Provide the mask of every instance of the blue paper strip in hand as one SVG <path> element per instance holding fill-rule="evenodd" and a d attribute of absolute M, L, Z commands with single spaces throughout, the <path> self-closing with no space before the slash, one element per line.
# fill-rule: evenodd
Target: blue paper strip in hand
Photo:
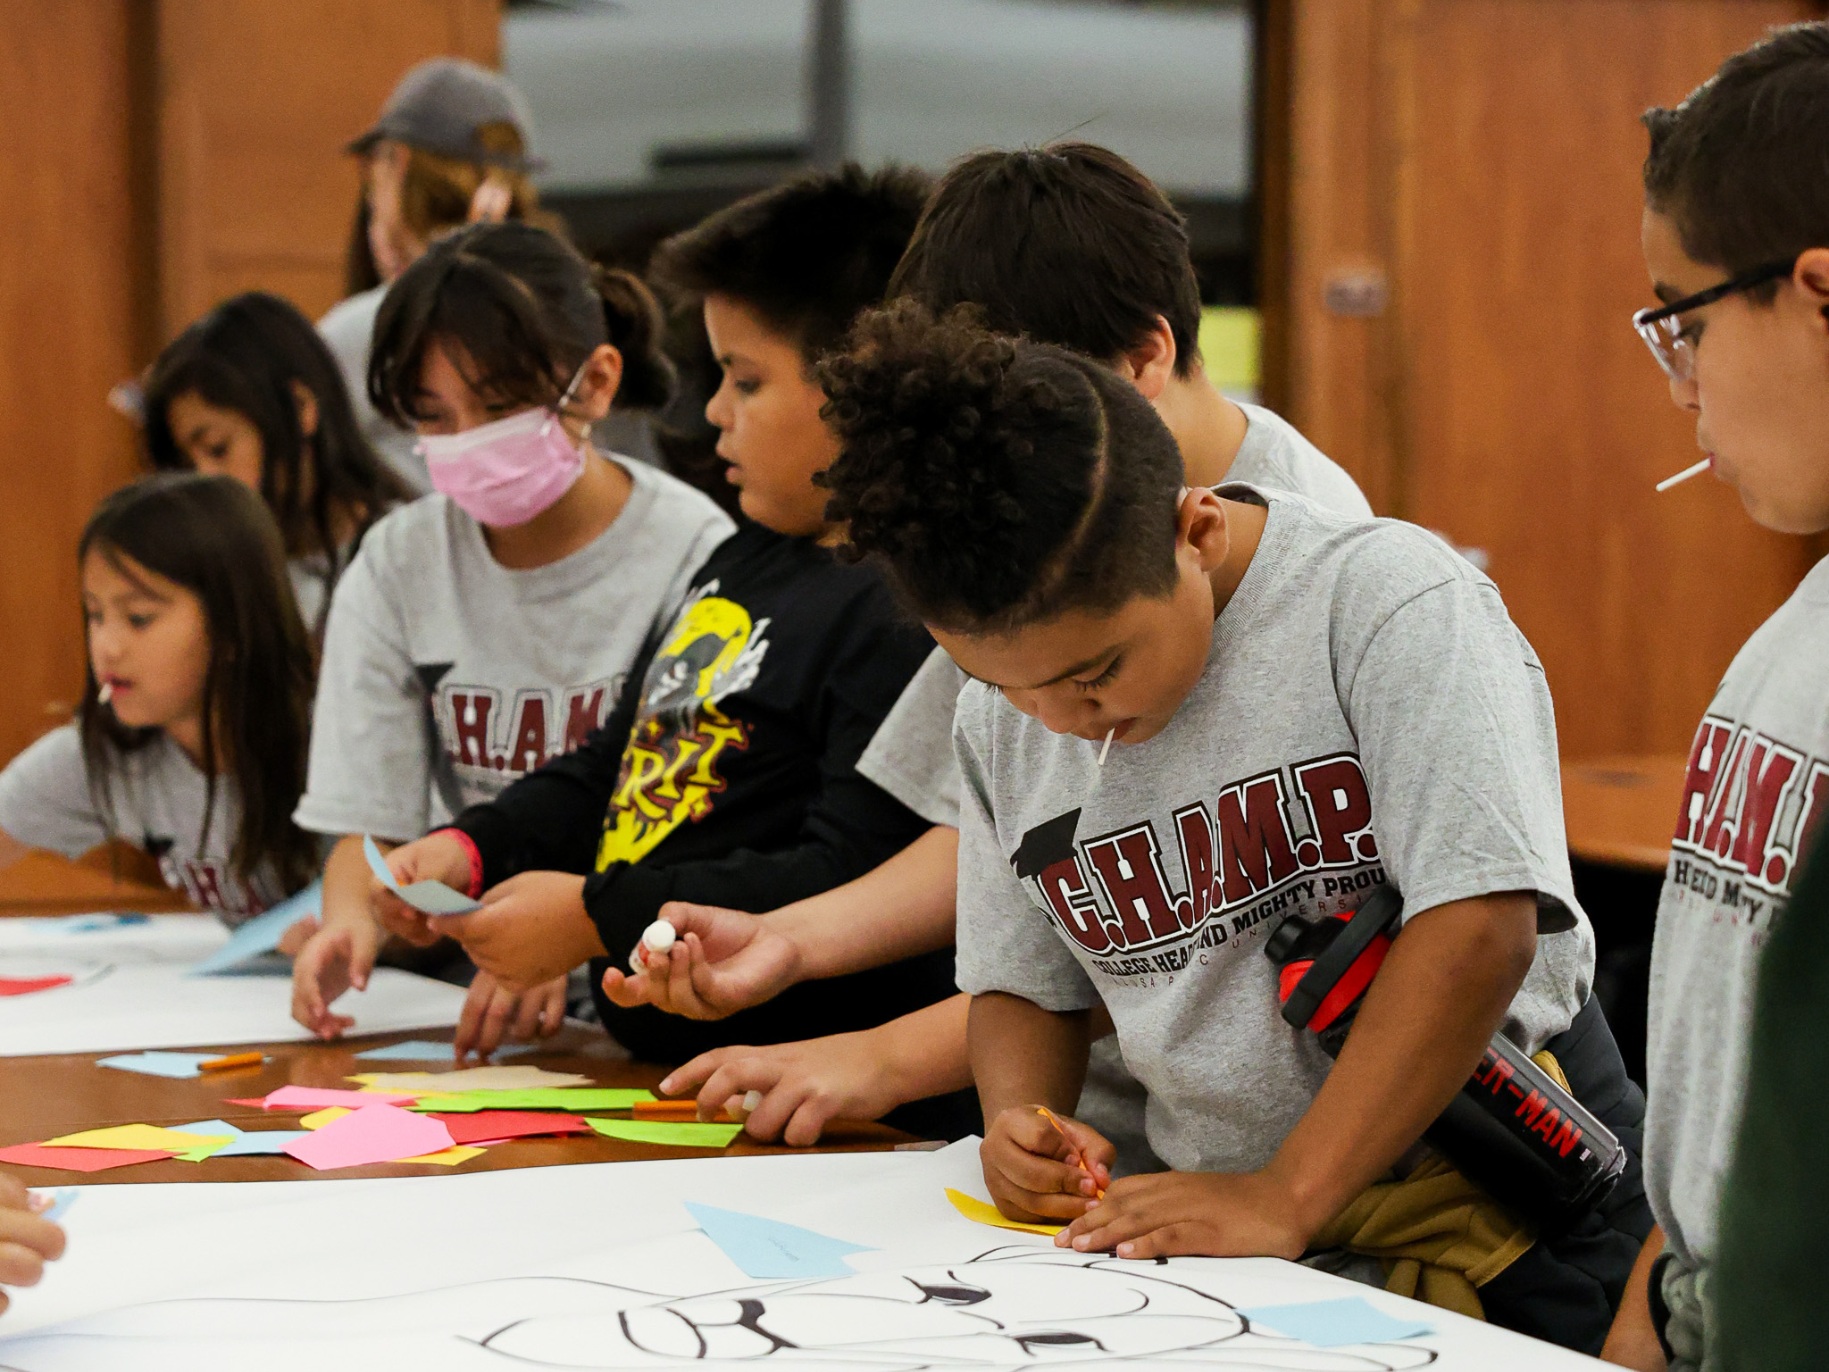
<path fill-rule="evenodd" d="M 395 878 L 372 837 L 365 835 L 363 840 L 364 852 L 372 872 L 379 881 L 408 905 L 430 916 L 447 916 L 471 913 L 481 908 L 480 903 L 440 882 L 423 879 L 403 888 Z"/>

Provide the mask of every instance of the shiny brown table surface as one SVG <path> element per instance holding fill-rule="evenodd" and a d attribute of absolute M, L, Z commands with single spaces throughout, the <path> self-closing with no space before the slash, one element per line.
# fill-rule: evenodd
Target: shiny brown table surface
<path fill-rule="evenodd" d="M 1681 803 L 1687 765 L 1684 754 L 1666 755 L 1619 756 L 1563 761 L 1561 773 L 1567 839 L 1571 855 L 1583 860 L 1645 872 L 1664 871 Z"/>

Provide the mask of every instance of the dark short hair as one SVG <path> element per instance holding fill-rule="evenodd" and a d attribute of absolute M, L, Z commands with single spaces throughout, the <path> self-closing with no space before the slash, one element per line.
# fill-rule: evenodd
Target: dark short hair
<path fill-rule="evenodd" d="M 1177 346 L 1176 372 L 1185 376 L 1197 360 L 1200 298 L 1184 219 L 1159 188 L 1127 160 L 1105 148 L 1083 142 L 1062 142 L 1034 150 L 977 152 L 956 163 L 938 183 L 891 284 L 890 295 L 911 295 L 938 312 L 964 302 L 979 305 L 991 329 L 1052 343 L 1109 363 L 1137 345 L 1163 317 Z"/>
<path fill-rule="evenodd" d="M 659 245 L 649 271 L 658 286 L 686 303 L 713 294 L 730 296 L 756 312 L 773 331 L 793 341 L 809 360 L 840 344 L 860 311 L 883 302 L 893 270 L 908 243 L 932 183 L 925 172 L 891 165 L 869 173 L 853 162 L 834 170 L 808 172 L 732 204 Z"/>
<path fill-rule="evenodd" d="M 226 773 L 234 783 L 241 825 L 231 841 L 230 866 L 244 882 L 269 863 L 288 891 L 303 888 L 318 871 L 318 842 L 291 818 L 305 787 L 314 667 L 311 646 L 294 598 L 278 528 L 261 498 L 232 477 L 175 471 L 152 475 L 107 495 L 90 517 L 79 540 L 78 566 L 94 553 L 131 578 L 126 559 L 198 596 L 207 622 L 210 648 L 202 715 L 202 770 L 207 781 L 203 835 L 206 840 L 217 810 L 219 775 Z M 113 828 L 112 782 L 122 755 L 150 743 L 160 731 L 128 729 L 101 700 L 91 664 L 79 710 L 79 729 L 88 775 L 101 812 Z"/>
<path fill-rule="evenodd" d="M 1813 22 L 1783 27 L 1723 63 L 1717 73 L 1674 108 L 1653 108 L 1642 116 L 1651 144 L 1642 170 L 1648 207 L 1670 219 L 1689 258 L 1731 274 L 1796 256 L 1809 247 L 1829 246 L 1829 23 Z M 1773 297 L 1777 285 L 1768 283 L 1752 293 L 1765 302 Z"/>
<path fill-rule="evenodd" d="M 354 510 L 364 527 L 415 493 L 381 461 L 360 430 L 335 359 L 310 321 L 286 300 L 263 292 L 249 292 L 227 299 L 189 326 L 159 354 L 144 382 L 144 438 L 151 465 L 157 470 L 189 471 L 192 461 L 171 426 L 171 405 L 181 396 L 193 393 L 209 405 L 243 415 L 259 433 L 262 451 L 260 493 L 277 521 L 289 555 L 320 551 L 328 560 L 332 588 L 351 555 L 337 547 L 335 515 Z M 317 425 L 313 435 L 303 433 L 294 387 L 302 387 L 316 401 Z"/>
<path fill-rule="evenodd" d="M 1174 586 L 1177 503 L 1184 481 L 1180 453 L 1163 422 L 1135 388 L 1083 353 L 987 332 L 965 306 L 937 319 L 916 302 L 904 300 L 860 318 L 848 351 L 824 359 L 817 371 L 830 399 L 824 413 L 839 435 L 843 452 L 822 478 L 833 493 L 827 517 L 847 527 L 848 555 L 879 561 L 919 618 L 957 633 L 1000 633 L 1072 610 L 1109 611 L 1139 595 L 1164 595 Z"/>
<path fill-rule="evenodd" d="M 405 426 L 415 423 L 425 354 L 433 344 L 456 345 L 474 371 L 465 378 L 480 395 L 524 407 L 555 404 L 577 370 L 597 347 L 609 342 L 622 354 L 623 372 L 616 398 L 623 407 L 658 409 L 670 399 L 676 374 L 661 348 L 662 322 L 657 302 L 641 280 L 627 271 L 599 269 L 554 234 L 526 222 L 472 224 L 438 238 L 390 287 L 376 316 L 367 387 L 376 409 Z"/>

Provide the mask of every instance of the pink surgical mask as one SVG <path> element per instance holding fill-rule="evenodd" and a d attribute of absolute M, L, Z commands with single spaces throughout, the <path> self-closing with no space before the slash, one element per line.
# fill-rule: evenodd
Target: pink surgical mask
<path fill-rule="evenodd" d="M 588 449 L 573 441 L 562 425 L 556 409 L 537 407 L 454 434 L 420 436 L 415 450 L 426 460 L 432 485 L 482 525 L 508 527 L 528 522 L 555 504 L 582 475 Z M 575 376 L 558 403 L 560 408 L 568 401 L 579 377 Z"/>

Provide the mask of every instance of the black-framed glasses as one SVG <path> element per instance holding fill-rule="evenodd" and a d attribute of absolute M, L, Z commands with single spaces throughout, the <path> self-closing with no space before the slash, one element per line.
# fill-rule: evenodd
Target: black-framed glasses
<path fill-rule="evenodd" d="M 1633 317 L 1633 326 L 1667 376 L 1674 381 L 1687 382 L 1694 378 L 1694 344 L 1681 320 L 1684 315 L 1728 296 L 1791 274 L 1795 265 L 1795 258 L 1765 263 L 1735 275 L 1716 285 L 1663 306 L 1639 311 Z"/>

